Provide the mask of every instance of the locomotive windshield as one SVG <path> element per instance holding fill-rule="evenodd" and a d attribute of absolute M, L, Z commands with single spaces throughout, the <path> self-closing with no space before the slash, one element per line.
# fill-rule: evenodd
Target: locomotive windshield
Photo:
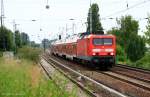
<path fill-rule="evenodd" d="M 93 40 L 93 44 L 96 45 L 112 45 L 112 38 L 94 38 Z"/>

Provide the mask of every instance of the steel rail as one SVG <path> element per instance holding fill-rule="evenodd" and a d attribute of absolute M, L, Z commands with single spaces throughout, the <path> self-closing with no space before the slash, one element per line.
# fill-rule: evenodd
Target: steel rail
<path fill-rule="evenodd" d="M 147 87 L 143 85 L 130 81 L 126 79 L 121 78 L 117 76 L 104 72 L 98 72 L 103 74 L 111 77 L 122 81 L 136 86 L 143 89 L 150 91 L 150 87 Z"/>
<path fill-rule="evenodd" d="M 44 67 L 41 62 L 39 63 L 42 68 L 45 72 L 48 78 L 51 79 L 52 79 L 48 72 Z"/>
<path fill-rule="evenodd" d="M 53 63 L 49 62 L 49 59 L 48 61 L 46 57 L 45 59 L 44 55 L 43 57 L 50 65 L 61 73 L 72 82 L 75 84 L 87 93 L 91 96 L 94 97 L 98 97 L 95 95 L 96 94 L 92 92 L 82 86 L 80 85 L 82 84 L 80 84 L 69 76 L 64 72 L 54 65 Z"/>
<path fill-rule="evenodd" d="M 137 77 L 123 73 L 119 72 L 120 71 L 115 71 L 111 70 L 112 72 L 125 76 L 138 80 L 142 81 L 146 83 L 150 83 L 150 80 L 139 77 Z"/>
<path fill-rule="evenodd" d="M 127 65 L 121 64 L 116 64 L 116 67 L 125 68 L 131 70 L 138 71 L 139 72 L 146 73 L 150 74 L 150 70 L 141 68 L 139 68 Z"/>
<path fill-rule="evenodd" d="M 109 91 L 111 93 L 116 95 L 120 97 L 129 97 L 126 95 L 121 93 L 116 90 L 102 84 L 84 75 L 68 67 L 67 67 L 61 63 L 51 58 L 49 58 L 49 59 L 57 64 L 62 67 L 76 74 L 89 81 L 90 81 L 103 89 Z"/>

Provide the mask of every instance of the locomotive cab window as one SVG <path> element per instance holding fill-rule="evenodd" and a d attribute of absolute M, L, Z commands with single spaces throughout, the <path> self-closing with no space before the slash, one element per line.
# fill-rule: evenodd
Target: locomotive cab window
<path fill-rule="evenodd" d="M 94 38 L 93 40 L 93 44 L 96 45 L 112 45 L 112 40 L 113 42 L 112 38 Z"/>

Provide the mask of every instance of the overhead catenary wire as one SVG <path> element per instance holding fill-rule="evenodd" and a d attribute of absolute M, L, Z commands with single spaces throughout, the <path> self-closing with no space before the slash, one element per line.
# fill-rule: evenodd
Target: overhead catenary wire
<path fill-rule="evenodd" d="M 139 3 L 137 3 L 129 7 L 128 1 L 127 3 L 126 7 L 127 5 L 127 8 L 113 13 L 109 15 L 102 17 L 105 18 L 106 18 L 119 14 L 131 9 L 143 4 L 149 2 L 150 0 L 145 0 Z"/>

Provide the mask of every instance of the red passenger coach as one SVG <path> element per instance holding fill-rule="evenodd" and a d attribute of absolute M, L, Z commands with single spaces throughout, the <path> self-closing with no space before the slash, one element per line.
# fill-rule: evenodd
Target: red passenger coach
<path fill-rule="evenodd" d="M 111 67 L 115 64 L 116 50 L 116 39 L 114 35 L 108 35 L 90 34 L 83 33 L 81 34 L 75 35 L 65 40 L 59 40 L 54 43 L 53 44 L 51 50 L 53 54 L 58 55 L 63 57 L 73 59 L 71 60 L 77 59 L 75 60 L 91 63 L 89 64 L 96 67 L 100 67 L 107 68 Z"/>

